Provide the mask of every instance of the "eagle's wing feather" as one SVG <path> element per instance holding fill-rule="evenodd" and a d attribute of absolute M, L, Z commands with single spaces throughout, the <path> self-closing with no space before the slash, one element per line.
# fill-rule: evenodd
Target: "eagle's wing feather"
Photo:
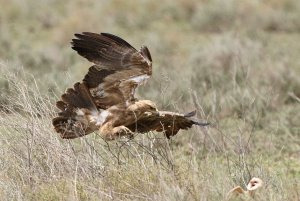
<path fill-rule="evenodd" d="M 145 68 L 145 70 L 152 70 L 148 68 L 152 68 L 147 63 L 152 61 L 149 51 L 146 47 L 142 47 L 142 51 L 138 51 L 128 43 L 124 40 L 118 37 L 111 34 L 105 33 L 98 34 L 96 33 L 84 32 L 81 34 L 74 34 L 77 38 L 72 40 L 71 44 L 73 45 L 72 48 L 78 52 L 78 54 L 84 57 L 90 61 L 102 67 L 105 67 L 111 69 L 121 69 L 139 65 L 140 68 Z"/>
<path fill-rule="evenodd" d="M 145 113 L 143 117 L 142 117 L 134 124 L 128 126 L 131 130 L 136 131 L 143 133 L 151 131 L 165 132 L 167 138 L 170 138 L 170 136 L 176 135 L 179 130 L 182 129 L 186 130 L 186 129 L 190 128 L 194 125 L 205 126 L 210 124 L 206 122 L 201 122 L 201 121 L 193 117 L 196 113 L 196 111 L 192 111 L 192 112 L 186 114 L 182 114 L 173 112 L 165 111 L 154 111 L 146 113 Z"/>
<path fill-rule="evenodd" d="M 119 104 L 125 104 L 129 101 L 133 100 L 136 87 L 142 83 L 150 77 L 152 73 L 152 59 L 149 51 L 147 47 L 142 47 L 139 52 L 124 40 L 111 34 L 105 33 L 98 34 L 94 33 L 85 32 L 81 34 L 74 34 L 78 38 L 72 40 L 73 49 L 77 51 L 82 56 L 86 58 L 90 61 L 96 64 L 90 68 L 83 81 L 89 89 L 93 98 L 98 108 L 106 109 L 111 106 Z"/>

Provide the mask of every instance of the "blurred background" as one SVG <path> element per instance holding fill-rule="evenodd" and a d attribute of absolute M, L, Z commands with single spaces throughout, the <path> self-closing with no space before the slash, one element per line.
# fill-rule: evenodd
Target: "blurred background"
<path fill-rule="evenodd" d="M 99 33 L 108 32 L 121 37 L 138 49 L 144 44 L 149 48 L 153 59 L 153 76 L 146 85 L 139 88 L 138 97 L 155 101 L 160 109 L 182 112 L 188 112 L 196 108 L 198 112 L 198 117 L 213 122 L 213 127 L 204 133 L 198 129 L 178 134 L 175 138 L 175 146 L 181 146 L 179 153 L 190 153 L 191 149 L 197 153 L 195 157 L 199 159 L 207 158 L 207 154 L 219 154 L 221 164 L 228 156 L 221 153 L 230 153 L 239 158 L 242 154 L 250 154 L 251 163 L 256 160 L 253 171 L 263 173 L 263 179 L 281 181 L 278 185 L 270 184 L 283 194 L 278 200 L 292 200 L 299 196 L 299 183 L 292 179 L 300 176 L 300 49 L 300 0 L 270 0 L 266 1 L 256 0 L 171 0 L 157 1 L 143 0 L 139 1 L 127 0 L 68 0 L 64 1 L 54 0 L 0 0 L 0 91 L 0 103 L 2 108 L 16 104 L 12 100 L 22 98 L 17 88 L 12 83 L 18 86 L 24 85 L 49 99 L 49 105 L 53 105 L 64 90 L 83 78 L 91 64 L 71 49 L 70 42 L 76 33 L 86 31 Z M 236 174 L 231 173 L 225 176 L 235 179 L 229 181 L 238 181 Z M 222 180 L 224 174 L 220 173 L 214 177 Z M 246 170 L 241 165 L 237 167 L 243 174 Z M 293 181 L 288 191 L 284 186 Z M 15 108 L 21 108 L 21 103 Z M 263 199 L 270 200 L 270 196 Z M 49 116 L 49 128 L 51 123 Z"/>

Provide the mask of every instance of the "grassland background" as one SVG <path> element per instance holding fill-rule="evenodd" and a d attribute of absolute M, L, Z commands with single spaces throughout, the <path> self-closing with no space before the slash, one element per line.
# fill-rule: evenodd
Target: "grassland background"
<path fill-rule="evenodd" d="M 101 0 L 97 1 L 71 0 L 67 1 L 49 0 L 0 0 L 0 112 L 0 200 L 224 200 L 228 191 L 237 184 L 244 187 L 251 177 L 260 177 L 264 182 L 264 187 L 256 194 L 255 200 L 300 200 L 300 37 L 300 0 L 271 0 L 267 1 L 251 0 L 223 0 L 135 1 Z M 143 87 L 138 89 L 138 96 L 155 101 L 160 109 L 187 112 L 197 108 L 199 118 L 206 119 L 214 124 L 208 128 L 195 128 L 182 132 L 167 142 L 161 134 L 153 133 L 138 136 L 132 141 L 104 142 L 97 133 L 71 141 L 61 139 L 52 129 L 51 120 L 57 111 L 54 104 L 64 90 L 82 78 L 91 64 L 71 50 L 69 43 L 75 33 L 83 31 L 108 32 L 121 36 L 137 48 L 147 44 L 153 57 L 153 78 Z"/>

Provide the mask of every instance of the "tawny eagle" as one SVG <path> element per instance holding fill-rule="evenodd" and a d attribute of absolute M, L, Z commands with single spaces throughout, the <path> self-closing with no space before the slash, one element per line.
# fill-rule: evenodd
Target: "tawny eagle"
<path fill-rule="evenodd" d="M 107 33 L 100 34 L 87 32 L 80 34 L 75 34 L 76 38 L 71 41 L 72 47 L 79 54 L 95 64 L 89 70 L 82 81 L 74 84 L 74 88 L 68 88 L 56 105 L 61 110 L 52 122 L 55 129 L 64 139 L 71 139 L 83 136 L 98 130 L 105 140 L 112 140 L 122 136 L 128 136 L 132 137 L 134 133 L 143 133 L 153 131 L 164 132 L 167 137 L 173 136 L 181 129 L 187 129 L 195 125 L 203 126 L 208 125 L 194 118 L 195 111 L 186 114 L 182 114 L 165 111 L 159 111 L 154 103 L 149 100 L 138 100 L 134 97 L 136 88 L 147 80 L 152 74 L 152 58 L 148 49 L 145 45 L 138 51 L 123 39 L 114 35 Z"/>

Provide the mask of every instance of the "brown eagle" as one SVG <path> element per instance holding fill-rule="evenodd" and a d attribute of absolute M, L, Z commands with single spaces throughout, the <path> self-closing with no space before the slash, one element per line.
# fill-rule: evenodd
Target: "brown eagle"
<path fill-rule="evenodd" d="M 82 81 L 74 84 L 74 88 L 68 88 L 56 105 L 61 110 L 52 122 L 55 129 L 64 139 L 71 139 L 83 136 L 98 130 L 105 140 L 113 140 L 121 136 L 125 136 L 132 137 L 135 132 L 142 133 L 153 131 L 164 132 L 167 137 L 173 136 L 181 129 L 189 129 L 193 124 L 203 126 L 208 125 L 208 123 L 203 123 L 193 117 L 196 112 L 194 111 L 186 114 L 182 114 L 164 111 L 159 111 L 154 103 L 149 100 L 138 100 L 134 97 L 136 88 L 147 80 L 152 74 L 152 58 L 148 49 L 145 45 L 138 51 L 123 39 L 114 35 L 107 33 L 100 34 L 87 32 L 80 34 L 75 34 L 76 38 L 71 41 L 72 47 L 79 54 L 95 64 L 89 70 Z"/>

